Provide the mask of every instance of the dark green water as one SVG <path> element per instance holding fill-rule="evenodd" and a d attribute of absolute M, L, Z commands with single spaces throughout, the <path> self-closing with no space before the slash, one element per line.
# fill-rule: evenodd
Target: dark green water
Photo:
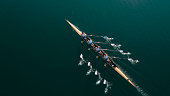
<path fill-rule="evenodd" d="M 134 70 L 124 67 L 122 68 L 128 71 L 131 78 L 147 93 L 151 96 L 170 96 L 169 90 L 170 88 L 170 69 L 169 71 L 170 63 L 169 57 L 170 51 L 170 1 L 166 0 L 87 0 L 10 0 L 1 0 L 0 3 L 0 67 L 0 95 L 3 96 L 103 96 L 104 94 L 102 88 L 96 86 L 93 77 L 86 77 L 85 75 L 77 65 L 79 61 L 79 56 L 81 52 L 80 47 L 81 49 L 80 39 L 78 36 L 65 21 L 65 17 L 88 34 L 107 35 L 111 37 L 115 37 L 116 40 L 123 45 L 125 49 L 133 53 L 133 58 L 139 58 L 140 63 L 133 65 L 128 65 Z M 119 78 L 114 84 L 109 96 L 141 96 L 137 91 Z"/>

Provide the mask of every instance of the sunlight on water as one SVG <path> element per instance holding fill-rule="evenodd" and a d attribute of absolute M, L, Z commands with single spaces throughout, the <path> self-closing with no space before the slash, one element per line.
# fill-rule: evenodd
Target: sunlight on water
<path fill-rule="evenodd" d="M 129 6 L 130 7 L 131 6 L 132 7 L 136 7 L 136 8 L 140 6 L 144 6 L 150 2 L 152 3 L 152 0 L 120 0 L 121 3 Z"/>

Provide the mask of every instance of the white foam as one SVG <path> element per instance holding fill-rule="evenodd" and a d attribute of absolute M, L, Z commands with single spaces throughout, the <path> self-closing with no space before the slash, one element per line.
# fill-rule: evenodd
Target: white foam
<path fill-rule="evenodd" d="M 91 66 L 91 64 L 92 63 L 88 62 L 88 66 Z"/>
<path fill-rule="evenodd" d="M 123 53 L 123 50 L 119 50 L 120 53 Z"/>
<path fill-rule="evenodd" d="M 80 54 L 80 58 L 83 59 L 84 59 L 83 56 L 83 54 Z"/>
<path fill-rule="evenodd" d="M 107 82 L 104 78 L 103 84 L 106 84 Z"/>
<path fill-rule="evenodd" d="M 96 85 L 99 85 L 101 82 L 101 80 L 97 80 Z"/>
<path fill-rule="evenodd" d="M 95 74 L 96 75 L 98 75 L 98 71 L 96 69 Z"/>
<path fill-rule="evenodd" d="M 143 96 L 149 96 L 149 94 L 145 93 L 143 89 L 141 88 L 139 87 L 141 86 L 136 86 L 137 91 Z"/>
<path fill-rule="evenodd" d="M 105 88 L 104 93 L 107 94 L 108 92 L 108 88 Z"/>
<path fill-rule="evenodd" d="M 106 94 L 107 94 L 109 89 L 111 89 L 111 84 L 108 82 L 106 82 L 106 86 L 104 91 L 105 93 Z"/>
<path fill-rule="evenodd" d="M 87 71 L 86 75 L 91 75 L 89 74 L 93 71 L 91 69 Z"/>
<path fill-rule="evenodd" d="M 80 66 L 84 64 L 83 60 L 80 60 L 78 64 L 78 66 Z"/>

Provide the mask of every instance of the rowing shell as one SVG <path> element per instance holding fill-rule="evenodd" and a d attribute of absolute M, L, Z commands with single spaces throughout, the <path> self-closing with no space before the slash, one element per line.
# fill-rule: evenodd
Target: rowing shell
<path fill-rule="evenodd" d="M 126 80 L 134 87 L 135 87 L 135 83 L 134 85 L 131 80 L 118 68 L 115 64 L 108 64 L 118 73 Z M 67 20 L 66 20 L 73 29 L 82 37 L 81 34 L 82 36 L 82 31 L 81 31 L 74 25 Z M 113 65 L 114 65 L 114 66 L 113 67 Z"/>

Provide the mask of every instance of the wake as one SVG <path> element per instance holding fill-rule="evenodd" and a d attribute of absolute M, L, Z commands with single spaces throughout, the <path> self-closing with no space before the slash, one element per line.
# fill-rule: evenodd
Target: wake
<path fill-rule="evenodd" d="M 83 66 L 84 65 L 88 67 L 88 69 L 86 73 L 87 76 L 93 74 L 99 78 L 96 80 L 96 85 L 101 85 L 99 84 L 105 85 L 104 92 L 106 95 L 109 91 L 110 90 L 111 90 L 112 85 L 109 81 L 102 77 L 100 72 L 96 69 L 94 69 L 91 63 L 92 62 L 87 61 L 89 60 L 84 59 L 83 54 L 80 54 L 80 60 L 78 64 L 78 66 Z M 135 87 L 139 93 L 143 96 L 150 96 L 145 92 L 144 91 L 139 85 L 135 84 L 135 81 L 134 83 Z M 133 79 L 129 78 L 129 76 L 127 76 L 127 77 L 131 80 Z"/>
<path fill-rule="evenodd" d="M 98 77 L 97 82 L 96 80 L 96 85 L 102 84 L 105 85 L 104 92 L 106 95 L 108 93 L 109 89 L 111 89 L 112 84 L 106 80 L 107 79 L 102 78 L 101 73 L 96 69 L 94 69 L 91 63 L 91 62 L 88 61 L 83 58 L 83 54 L 80 54 L 80 59 L 81 59 L 78 64 L 78 66 L 82 66 L 82 65 L 86 64 L 86 65 L 89 69 L 86 73 L 87 76 L 93 74 Z"/>

